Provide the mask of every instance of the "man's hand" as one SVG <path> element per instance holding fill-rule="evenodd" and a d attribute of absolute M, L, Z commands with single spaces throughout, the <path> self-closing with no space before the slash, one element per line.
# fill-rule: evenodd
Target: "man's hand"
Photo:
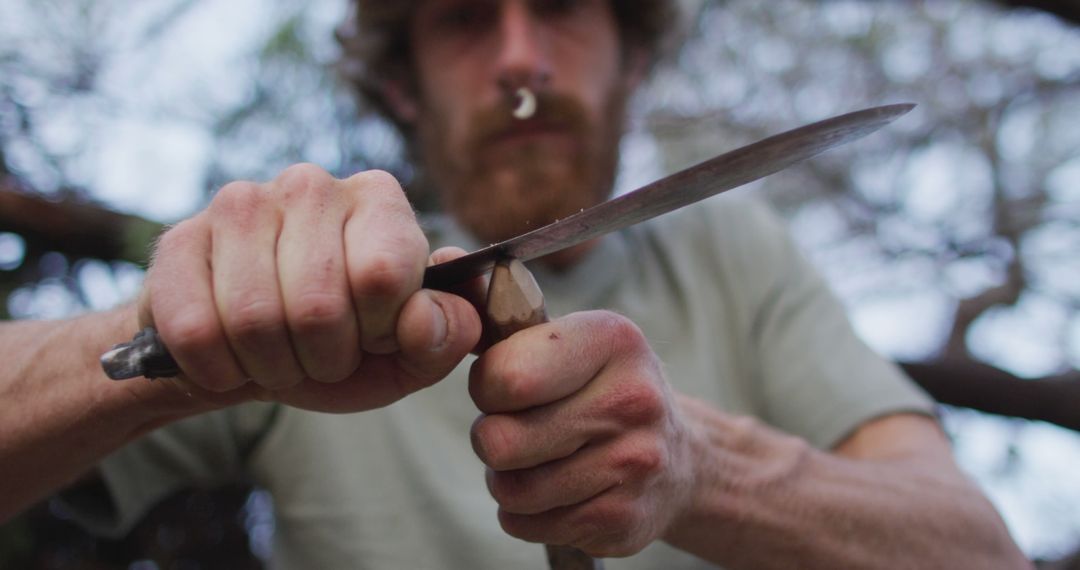
<path fill-rule="evenodd" d="M 161 237 L 139 306 L 140 325 L 154 325 L 183 371 L 183 378 L 194 389 L 217 400 L 270 399 L 309 409 L 339 412 L 356 411 L 385 406 L 444 377 L 475 346 L 480 332 L 479 318 L 470 303 L 455 295 L 419 289 L 428 257 L 427 242 L 399 185 L 389 174 L 371 171 L 340 181 L 313 165 L 296 165 L 265 185 L 238 181 L 222 187 L 206 210 L 174 227 Z M 440 252 L 441 257 L 454 257 L 461 252 Z"/>
<path fill-rule="evenodd" d="M 499 520 L 506 533 L 528 541 L 574 546 L 595 557 L 626 556 L 637 552 L 662 535 L 687 506 L 694 483 L 690 438 L 657 360 L 639 329 L 625 318 L 609 312 L 596 311 L 575 314 L 526 329 L 491 347 L 475 362 L 470 375 L 470 394 L 483 414 L 473 425 L 472 436 L 475 451 L 487 466 L 488 489 L 499 504 Z"/>

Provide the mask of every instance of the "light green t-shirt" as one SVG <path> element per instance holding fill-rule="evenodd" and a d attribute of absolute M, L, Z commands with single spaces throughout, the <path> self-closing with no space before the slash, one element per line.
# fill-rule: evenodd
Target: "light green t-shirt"
<path fill-rule="evenodd" d="M 472 453 L 468 429 L 478 413 L 466 392 L 469 359 L 445 380 L 384 409 L 348 415 L 319 414 L 266 404 L 247 405 L 187 420 L 162 429 L 108 457 L 100 466 L 111 495 L 112 509 L 77 513 L 85 524 L 111 534 L 123 533 L 155 501 L 182 487 L 246 478 L 272 492 L 277 516 L 273 567 L 302 569 L 371 568 L 547 568 L 543 548 L 507 536 L 498 526 L 495 503 L 485 488 L 482 463 Z M 781 222 L 761 204 L 725 196 L 605 237 L 582 264 L 559 276 L 533 266 L 552 317 L 584 309 L 607 308 L 626 315 L 642 328 L 674 388 L 731 412 L 750 414 L 826 449 L 867 420 L 900 411 L 931 412 L 931 402 L 892 365 L 873 353 L 853 333 L 839 304 L 789 240 Z M 605 561 L 608 569 L 710 568 L 704 561 L 658 542 L 631 558 Z M 472 250 L 475 244 L 453 227 L 440 223 L 430 229 L 432 245 L 459 245 Z"/>

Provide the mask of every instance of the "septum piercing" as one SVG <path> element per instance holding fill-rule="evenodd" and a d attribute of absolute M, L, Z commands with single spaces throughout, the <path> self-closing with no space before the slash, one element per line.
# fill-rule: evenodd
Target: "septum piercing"
<path fill-rule="evenodd" d="M 516 105 L 512 112 L 513 117 L 520 120 L 525 120 L 530 118 L 535 114 L 537 106 L 537 101 L 536 96 L 531 90 L 526 87 L 521 87 L 515 93 Z"/>

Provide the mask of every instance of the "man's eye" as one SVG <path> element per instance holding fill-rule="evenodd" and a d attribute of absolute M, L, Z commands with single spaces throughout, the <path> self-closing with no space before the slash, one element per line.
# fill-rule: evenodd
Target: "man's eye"
<path fill-rule="evenodd" d="M 590 0 L 533 0 L 531 3 L 533 11 L 538 15 L 549 16 L 562 16 L 569 15 L 579 10 L 587 4 Z"/>
<path fill-rule="evenodd" d="M 463 2 L 445 8 L 437 14 L 436 21 L 440 28 L 450 31 L 472 31 L 481 28 L 493 18 L 493 8 L 482 3 Z"/>

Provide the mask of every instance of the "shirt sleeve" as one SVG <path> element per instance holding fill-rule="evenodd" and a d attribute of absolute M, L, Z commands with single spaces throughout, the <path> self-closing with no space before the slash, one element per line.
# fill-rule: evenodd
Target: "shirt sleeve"
<path fill-rule="evenodd" d="M 248 455 L 271 425 L 277 412 L 276 404 L 254 403 L 189 418 L 156 430 L 109 455 L 97 467 L 102 484 L 60 493 L 58 504 L 72 519 L 92 532 L 107 537 L 123 537 L 157 502 L 183 489 L 197 487 L 210 487 L 244 479 Z"/>
<path fill-rule="evenodd" d="M 750 292 L 749 305 L 754 311 L 750 318 L 752 345 L 756 358 L 763 419 L 783 430 L 803 437 L 819 448 L 830 448 L 867 421 L 893 413 L 908 412 L 933 415 L 934 402 L 894 364 L 873 351 L 855 334 L 844 309 L 818 273 L 803 256 L 791 239 L 783 222 L 764 205 L 752 203 L 734 224 L 758 238 L 741 241 L 739 266 L 744 279 L 743 290 Z"/>

